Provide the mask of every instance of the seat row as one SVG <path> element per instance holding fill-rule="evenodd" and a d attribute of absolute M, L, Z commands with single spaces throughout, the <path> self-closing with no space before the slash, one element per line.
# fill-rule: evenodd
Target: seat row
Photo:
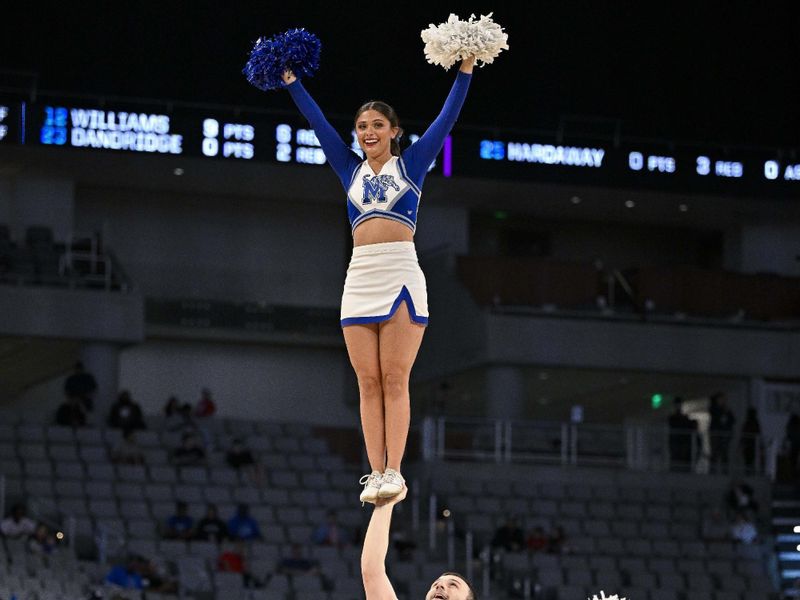
<path fill-rule="evenodd" d="M 663 521 L 676 521 L 700 524 L 703 512 L 699 506 L 681 505 L 652 504 L 645 502 L 625 502 L 615 503 L 599 500 L 576 500 L 568 497 L 558 500 L 537 499 L 531 500 L 520 497 L 505 498 L 462 496 L 455 495 L 450 498 L 441 500 L 441 504 L 455 514 L 497 514 L 524 515 L 529 514 L 554 517 L 590 516 L 609 520 L 618 518 L 636 520 Z"/>
<path fill-rule="evenodd" d="M 517 497 L 540 500 L 572 500 L 588 502 L 602 502 L 645 503 L 649 505 L 698 506 L 719 499 L 709 496 L 709 490 L 702 489 L 660 487 L 636 487 L 629 485 L 616 486 L 606 485 L 583 485 L 567 483 L 548 482 L 544 483 L 533 479 L 501 480 L 486 482 L 476 478 L 472 479 L 457 478 L 451 479 L 443 477 L 432 482 L 432 491 L 445 498 L 458 496 L 476 499 L 489 497 L 500 498 Z"/>
<path fill-rule="evenodd" d="M 235 485 L 247 479 L 239 474 L 248 470 L 237 471 L 225 463 L 210 467 L 202 466 L 183 467 L 172 465 L 146 465 L 116 464 L 109 462 L 85 463 L 81 461 L 68 461 L 55 463 L 48 461 L 31 461 L 22 463 L 18 461 L 2 459 L 0 463 L 0 475 L 16 479 L 40 479 L 114 481 L 132 482 L 144 484 L 149 482 L 174 484 L 181 483 L 204 485 L 215 483 L 223 485 Z M 270 466 L 270 461 L 259 463 L 268 474 L 274 486 L 290 488 L 305 487 L 307 480 L 325 478 L 335 487 L 342 485 L 353 486 L 354 469 L 345 466 L 340 457 L 326 457 L 320 456 L 309 463 L 307 469 L 282 468 Z M 282 465 L 286 463 L 281 460 L 271 464 Z M 360 475 L 355 475 L 356 486 Z"/>
<path fill-rule="evenodd" d="M 122 432 L 118 429 L 86 429 L 93 435 L 79 437 L 79 439 L 28 439 L 0 438 L 0 448 L 4 453 L 21 458 L 45 459 L 50 458 L 57 459 L 65 455 L 77 458 L 79 449 L 103 446 L 112 449 L 122 441 Z M 241 438 L 247 447 L 256 452 L 272 452 L 282 454 L 308 454 L 312 455 L 328 453 L 328 443 L 324 440 L 312 437 L 302 438 L 282 436 L 251 435 Z M 175 448 L 180 444 L 183 434 L 179 431 L 154 431 L 149 429 L 135 432 L 134 437 L 136 444 L 143 450 L 154 448 Z M 210 447 L 224 449 L 230 448 L 236 438 L 228 434 L 212 434 L 200 431 L 203 441 Z M 57 432 L 66 428 L 58 427 Z"/>
<path fill-rule="evenodd" d="M 75 428 L 44 424 L 40 422 L 20 422 L 21 414 L 16 410 L 0 410 L 0 441 L 10 440 L 29 441 L 39 443 L 45 441 L 68 442 L 89 440 L 94 441 L 103 441 L 106 436 L 119 436 L 119 430 L 91 425 L 80 428 Z M 313 427 L 305 423 L 291 423 L 235 419 L 215 417 L 197 421 L 203 429 L 215 434 L 226 434 L 233 437 L 264 436 L 271 438 L 283 436 L 300 439 L 313 438 Z M 145 415 L 145 422 L 149 430 L 163 432 L 174 426 L 174 422 L 161 415 Z"/>

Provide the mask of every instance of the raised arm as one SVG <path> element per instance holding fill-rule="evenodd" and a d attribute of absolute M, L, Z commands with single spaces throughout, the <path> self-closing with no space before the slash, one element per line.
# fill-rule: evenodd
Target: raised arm
<path fill-rule="evenodd" d="M 286 87 L 298 108 L 311 125 L 320 143 L 328 161 L 339 177 L 345 187 L 349 184 L 353 169 L 361 162 L 360 157 L 353 152 L 327 120 L 317 104 L 291 71 L 286 71 L 283 76 Z"/>
<path fill-rule="evenodd" d="M 440 113 L 420 138 L 405 151 L 404 158 L 410 171 L 416 171 L 420 176 L 425 174 L 430 164 L 441 149 L 446 137 L 450 132 L 456 121 L 464 102 L 471 78 L 475 60 L 474 56 L 463 60 L 455 81 Z M 411 173 L 413 178 L 416 173 Z"/>
<path fill-rule="evenodd" d="M 361 559 L 362 578 L 367 600 L 397 600 L 397 596 L 386 574 L 385 561 L 388 549 L 391 520 L 394 505 L 404 499 L 407 493 L 406 487 L 398 495 L 381 504 L 376 504 L 365 536 Z"/>

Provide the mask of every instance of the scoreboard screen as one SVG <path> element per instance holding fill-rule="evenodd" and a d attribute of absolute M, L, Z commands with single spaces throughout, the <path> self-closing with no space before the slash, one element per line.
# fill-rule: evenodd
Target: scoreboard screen
<path fill-rule="evenodd" d="M 459 135 L 457 131 L 454 135 L 454 173 L 470 172 L 501 179 L 522 179 L 631 188 L 730 194 L 800 195 L 800 160 L 778 152 L 696 147 L 654 143 L 598 144 L 565 143 L 556 139 L 523 139 L 496 135 L 484 137 L 471 132 Z"/>
<path fill-rule="evenodd" d="M 521 180 L 719 194 L 742 194 L 783 197 L 800 195 L 800 160 L 795 152 L 692 146 L 658 141 L 609 143 L 572 139 L 568 141 L 543 134 L 531 135 L 475 129 L 461 130 L 457 126 L 429 170 L 438 174 L 492 179 Z M 217 160 L 322 165 L 327 161 L 316 135 L 301 115 L 287 116 L 264 112 L 204 110 L 191 106 L 175 106 L 131 104 L 95 105 L 84 102 L 59 101 L 30 103 L 0 99 L 0 145 L 19 144 L 146 154 L 199 157 Z M 332 124 L 360 155 L 352 124 L 345 119 L 331 119 Z M 424 130 L 425 124 L 408 129 L 407 142 L 413 143 Z"/>
<path fill-rule="evenodd" d="M 0 99 L 0 145 L 24 143 L 24 137 L 26 108 L 24 102 L 5 102 Z"/>
<path fill-rule="evenodd" d="M 214 158 L 235 161 L 259 161 L 321 165 L 327 160 L 316 136 L 300 115 L 291 118 L 257 113 L 246 116 L 205 112 L 192 109 L 175 110 L 168 112 L 116 107 L 53 103 L 21 104 L 5 103 L 0 106 L 0 124 L 9 128 L 1 131 L 13 143 L 106 151 Z M 351 123 L 333 121 L 345 140 L 349 136 L 352 148 L 361 155 Z M 24 131 L 11 125 L 21 119 L 28 123 Z M 412 143 L 420 136 L 413 132 L 409 137 Z"/>

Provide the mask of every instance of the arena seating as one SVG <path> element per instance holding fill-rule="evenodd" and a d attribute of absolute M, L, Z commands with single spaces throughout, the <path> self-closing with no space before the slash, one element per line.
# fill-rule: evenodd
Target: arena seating
<path fill-rule="evenodd" d="M 0 283 L 9 283 L 21 285 L 41 285 L 117 289 L 127 285 L 126 277 L 112 254 L 103 247 L 98 235 L 72 236 L 67 240 L 57 241 L 50 227 L 33 225 L 26 228 L 24 241 L 13 241 L 8 225 L 0 223 Z"/>
<path fill-rule="evenodd" d="M 760 321 L 795 321 L 800 315 L 800 279 L 767 274 L 746 274 L 695 267 L 640 267 L 624 271 L 624 275 L 631 288 L 632 295 L 626 299 L 620 289 L 618 296 L 619 309 L 629 304 L 636 310 L 666 315 L 680 313 L 703 318 L 730 318 L 738 314 L 742 319 Z M 526 307 L 540 308 L 549 306 L 562 310 L 598 310 L 597 299 L 608 293 L 606 275 L 591 263 L 576 263 L 543 258 L 487 257 L 458 256 L 458 276 L 478 304 L 483 306 Z"/>
<path fill-rule="evenodd" d="M 110 565 L 132 552 L 170 564 L 187 598 L 251 598 L 259 600 L 348 600 L 362 597 L 358 544 L 341 549 L 310 545 L 312 527 L 324 521 L 326 510 L 335 509 L 341 523 L 362 534 L 369 512 L 354 501 L 361 468 L 330 452 L 328 444 L 310 425 L 213 419 L 203 421 L 209 445 L 208 467 L 174 467 L 167 451 L 177 445 L 179 434 L 165 430 L 161 419 L 149 418 L 149 429 L 138 433 L 137 440 L 145 455 L 145 465 L 113 465 L 108 454 L 121 437 L 119 431 L 95 426 L 75 430 L 32 423 L 0 422 L 0 473 L 5 475 L 7 502 L 25 498 L 35 515 L 67 525 L 67 518 L 74 517 L 78 560 L 64 552 L 56 565 L 32 557 L 0 567 L 0 595 L 16 590 L 18 599 L 82 598 L 101 582 Z M 438 477 L 432 486 L 424 479 L 415 479 L 423 500 L 433 491 L 451 512 L 457 531 L 457 568 L 464 569 L 464 532 L 471 531 L 479 548 L 488 543 L 495 528 L 511 513 L 523 517 L 525 527 L 561 525 L 568 535 L 569 554 L 502 554 L 491 568 L 493 599 L 520 597 L 519 583 L 528 578 L 541 599 L 570 600 L 601 592 L 621 593 L 631 600 L 768 600 L 771 588 L 760 546 L 738 548 L 727 542 L 705 542 L 699 539 L 703 509 L 721 499 L 692 489 L 630 485 L 623 487 L 498 480 L 489 464 L 474 467 L 472 476 Z M 161 525 L 173 511 L 176 499 L 188 502 L 190 515 L 201 518 L 207 502 L 215 503 L 225 521 L 239 503 L 248 503 L 263 532 L 265 540 L 249 544 L 248 554 L 254 577 L 266 581 L 264 589 L 244 589 L 240 575 L 215 571 L 219 548 L 212 542 L 165 540 L 160 537 Z M 422 538 L 410 562 L 401 561 L 393 549 L 390 553 L 389 569 L 401 599 L 422 599 L 432 579 L 447 568 L 444 537 L 431 553 Z M 234 437 L 244 437 L 265 467 L 268 481 L 261 489 L 225 464 L 224 452 Z M 288 576 L 275 574 L 276 563 L 298 543 L 320 564 L 321 576 Z M 394 528 L 408 532 L 410 509 L 401 509 Z M 475 560 L 475 573 L 482 573 L 483 561 Z"/>

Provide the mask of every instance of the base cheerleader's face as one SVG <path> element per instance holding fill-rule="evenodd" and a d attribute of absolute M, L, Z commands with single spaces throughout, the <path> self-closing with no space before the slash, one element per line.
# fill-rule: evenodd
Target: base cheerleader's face
<path fill-rule="evenodd" d="M 361 113 L 357 118 L 355 126 L 359 145 L 364 152 L 367 158 L 376 159 L 386 156 L 387 158 L 391 156 L 391 141 L 398 135 L 399 127 L 392 127 L 389 120 L 380 112 L 376 110 L 370 109 Z"/>
<path fill-rule="evenodd" d="M 431 587 L 426 595 L 425 600 L 470 600 L 471 596 L 471 591 L 465 580 L 453 574 L 444 574 L 432 583 Z"/>

